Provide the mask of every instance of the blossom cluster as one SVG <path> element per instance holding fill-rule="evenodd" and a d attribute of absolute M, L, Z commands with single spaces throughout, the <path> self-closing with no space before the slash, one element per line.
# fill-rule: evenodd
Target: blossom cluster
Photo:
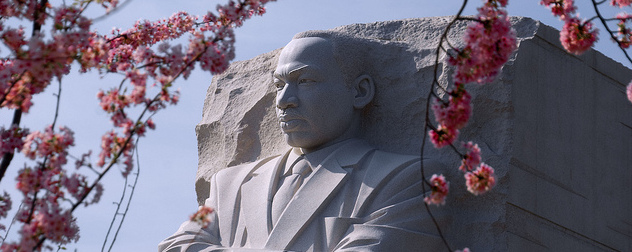
<path fill-rule="evenodd" d="M 565 23 L 560 33 L 560 40 L 563 46 L 568 52 L 579 55 L 591 48 L 593 44 L 597 41 L 598 35 L 598 31 L 590 20 L 585 21 L 580 19 L 576 13 L 577 8 L 576 7 L 573 0 L 542 0 L 540 4 L 550 8 L 554 16 L 558 16 Z"/>
<path fill-rule="evenodd" d="M 479 195 L 484 193 L 490 190 L 494 187 L 496 183 L 496 179 L 494 173 L 494 169 L 482 162 L 479 167 L 475 170 L 471 172 L 468 172 L 465 174 L 467 190 L 475 195 Z"/>
<path fill-rule="evenodd" d="M 501 67 L 506 63 L 517 47 L 516 33 L 512 28 L 505 8 L 507 4 L 507 0 L 487 0 L 482 7 L 478 7 L 478 14 L 467 27 L 463 39 L 466 46 L 455 50 L 457 54 L 449 55 L 448 63 L 456 68 L 453 78 L 455 82 L 454 88 L 446 92 L 448 97 L 447 101 L 439 98 L 435 99 L 431 107 L 438 126 L 429 131 L 430 140 L 436 148 L 452 145 L 459 135 L 459 130 L 467 124 L 472 113 L 471 102 L 471 95 L 465 90 L 465 84 L 472 83 L 485 84 L 493 81 L 500 72 Z M 493 170 L 490 166 L 481 164 L 481 151 L 477 144 L 469 142 L 462 144 L 466 154 L 461 154 L 462 160 L 459 169 L 465 173 L 466 184 L 469 191 L 477 196 L 488 191 L 496 184 L 488 181 L 495 181 L 495 175 Z M 431 193 L 424 199 L 427 204 L 442 205 L 445 201 L 449 184 L 443 175 L 434 174 L 430 179 Z M 488 182 L 485 187 L 479 185 L 484 182 Z"/>
<path fill-rule="evenodd" d="M 627 97 L 630 102 L 632 102 L 632 82 L 630 83 L 629 83 L 626 89 L 626 91 Z"/>
<path fill-rule="evenodd" d="M 211 220 L 211 215 L 214 211 L 213 208 L 206 206 L 200 206 L 197 212 L 190 216 L 190 221 L 196 223 L 205 228 L 206 227 L 210 224 Z"/>
<path fill-rule="evenodd" d="M 0 155 L 4 155 L 6 153 L 13 153 L 17 150 L 20 151 L 24 144 L 23 138 L 28 134 L 28 129 L 22 129 L 14 125 L 13 124 L 10 128 L 5 130 L 4 127 L 0 127 Z"/>
<path fill-rule="evenodd" d="M 35 159 L 37 157 L 44 158 L 44 157 L 48 159 L 47 165 L 52 168 L 61 168 L 61 166 L 67 163 L 66 157 L 68 153 L 67 150 L 69 147 L 74 145 L 74 132 L 66 127 L 60 127 L 60 133 L 54 133 L 52 126 L 48 126 L 44 132 L 36 131 L 28 134 L 24 141 L 22 152 L 25 156 L 31 159 Z"/>
<path fill-rule="evenodd" d="M 12 203 L 11 199 L 9 194 L 5 191 L 1 197 L 0 195 L 0 218 L 4 218 L 7 217 L 7 214 L 10 209 L 11 209 Z M 6 228 L 4 225 L 0 224 L 0 230 L 5 230 Z"/>
<path fill-rule="evenodd" d="M 632 4 L 632 1 L 630 0 L 612 0 L 611 3 L 611 5 L 620 7 L 621 8 L 629 6 Z"/>
<path fill-rule="evenodd" d="M 466 44 L 464 48 L 458 50 L 457 56 L 452 55 L 447 62 L 456 67 L 454 78 L 455 82 L 463 84 L 473 82 L 481 84 L 493 81 L 500 71 L 501 66 L 506 62 L 517 47 L 516 34 L 512 27 L 505 9 L 506 2 L 500 2 L 489 0 L 483 6 L 478 8 L 478 14 L 475 21 L 468 25 L 463 38 Z"/>
<path fill-rule="evenodd" d="M 100 105 L 112 122 L 112 128 L 101 137 L 101 147 L 96 167 L 106 167 L 101 173 L 106 173 L 113 164 L 122 163 L 122 176 L 128 176 L 132 169 L 134 140 L 156 127 L 150 116 L 170 105 L 176 105 L 180 98 L 179 90 L 174 88 L 173 82 L 180 77 L 187 78 L 197 65 L 203 70 L 214 74 L 223 72 L 234 57 L 234 28 L 241 26 L 247 18 L 265 13 L 264 5 L 271 0 L 245 0 L 217 6 L 217 15 L 210 12 L 200 18 L 181 11 L 168 18 L 156 21 L 139 21 L 131 28 L 126 30 L 116 29 L 106 36 L 91 31 L 92 21 L 84 15 L 87 6 L 94 1 L 110 12 L 118 6 L 120 0 L 79 1 L 71 6 L 53 6 L 45 1 L 25 0 L 1 0 L 0 5 L 0 42 L 11 57 L 0 59 L 0 107 L 27 113 L 33 105 L 33 96 L 42 92 L 51 82 L 68 74 L 73 64 L 78 63 L 80 72 L 97 71 L 102 74 L 121 73 L 124 79 L 113 88 L 104 88 L 97 95 Z M 24 196 L 18 219 L 22 226 L 19 232 L 21 238 L 16 242 L 5 242 L 0 249 L 4 251 L 29 251 L 42 249 L 41 239 L 59 244 L 78 240 L 78 230 L 71 212 L 79 205 L 97 203 L 104 189 L 99 180 L 93 181 L 83 174 L 67 172 L 64 168 L 67 162 L 68 150 L 75 142 L 71 129 L 63 127 L 56 132 L 52 126 L 41 132 L 13 126 L 0 128 L 0 151 L 4 154 L 19 151 L 36 162 L 36 166 L 21 169 L 16 180 L 18 189 Z M 37 24 L 29 37 L 23 27 L 9 27 L 11 18 L 31 21 Z M 0 217 L 5 217 L 11 206 L 9 195 L 0 198 Z M 75 163 L 77 168 L 92 167 L 87 152 Z M 189 35 L 189 43 L 185 45 L 169 45 L 170 40 Z M 67 209 L 68 201 L 73 206 Z"/>
<path fill-rule="evenodd" d="M 590 48 L 598 40 L 598 31 L 590 21 L 596 16 L 587 21 L 582 21 L 576 13 L 577 9 L 574 4 L 574 0 L 541 0 L 540 4 L 550 8 L 554 16 L 558 16 L 565 23 L 560 33 L 560 40 L 564 48 L 569 52 L 577 55 L 581 54 Z M 620 13 L 613 19 L 604 19 L 598 15 L 604 22 L 609 21 L 618 21 L 616 33 L 606 28 L 611 34 L 614 40 L 622 50 L 630 47 L 632 39 L 632 29 L 629 28 L 629 22 L 632 21 L 632 14 L 626 13 Z M 628 0 L 611 0 L 611 5 L 621 8 L 632 6 L 632 1 Z M 632 82 L 626 88 L 627 97 L 632 103 Z M 594 3 L 596 8 L 601 3 Z"/>
<path fill-rule="evenodd" d="M 621 48 L 627 48 L 629 47 L 631 42 L 632 31 L 629 27 L 628 29 L 627 23 L 632 20 L 632 14 L 625 13 L 621 13 L 616 16 L 616 17 L 619 21 L 618 25 L 617 23 L 618 28 L 617 35 L 617 40 Z"/>
<path fill-rule="evenodd" d="M 79 229 L 77 225 L 70 209 L 63 209 L 53 198 L 49 197 L 42 200 L 38 200 L 34 205 L 34 209 L 31 213 L 31 206 L 23 206 L 18 210 L 17 217 L 17 221 L 25 223 L 19 231 L 22 239 L 18 242 L 4 242 L 0 248 L 3 251 L 32 251 L 36 247 L 42 237 L 49 239 L 54 242 L 62 244 L 78 240 L 79 236 Z"/>
<path fill-rule="evenodd" d="M 431 190 L 430 195 L 424 198 L 424 201 L 428 204 L 442 205 L 445 204 L 445 199 L 449 191 L 449 183 L 443 175 L 432 174 L 434 175 L 430 178 Z"/>
<path fill-rule="evenodd" d="M 471 22 L 465 31 L 464 40 L 466 44 L 464 48 L 458 49 L 456 55 L 451 55 L 448 59 L 449 64 L 456 67 L 454 75 L 455 88 L 448 92 L 449 98 L 447 102 L 437 98 L 432 107 L 434 114 L 439 126 L 429 132 L 432 143 L 438 148 L 452 144 L 457 138 L 459 131 L 468 121 L 471 113 L 471 97 L 463 85 L 474 82 L 481 84 L 493 81 L 499 73 L 502 66 L 509 58 L 517 46 L 516 34 L 510 24 L 505 8 L 507 1 L 488 0 L 482 7 L 478 8 L 478 14 L 475 21 Z"/>
<path fill-rule="evenodd" d="M 435 100 L 432 106 L 435 118 L 439 124 L 438 129 L 429 131 L 430 139 L 437 149 L 452 144 L 459 134 L 459 130 L 467 124 L 471 114 L 471 96 L 465 89 L 463 84 L 457 83 L 455 89 L 448 93 L 449 98 L 447 103 L 439 99 Z"/>
<path fill-rule="evenodd" d="M 553 15 L 558 17 L 561 19 L 566 19 L 566 18 L 571 16 L 575 12 L 577 8 L 574 4 L 574 0 L 540 0 L 540 4 L 545 6 L 549 8 L 553 14 Z"/>
<path fill-rule="evenodd" d="M 569 52 L 574 54 L 579 55 L 591 48 L 595 41 L 597 41 L 598 30 L 594 28 L 592 22 L 582 21 L 578 18 L 574 17 L 565 20 L 565 23 L 560 33 L 560 40 L 564 48 Z"/>

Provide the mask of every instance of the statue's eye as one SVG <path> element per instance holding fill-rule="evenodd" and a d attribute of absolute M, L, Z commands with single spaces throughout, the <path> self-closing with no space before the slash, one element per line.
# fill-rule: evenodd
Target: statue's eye
<path fill-rule="evenodd" d="M 282 90 L 284 88 L 285 84 L 283 81 L 278 80 L 274 82 L 274 86 L 278 89 L 276 90 Z"/>
<path fill-rule="evenodd" d="M 313 80 L 309 79 L 301 79 L 297 82 L 300 84 L 304 84 L 314 82 Z"/>

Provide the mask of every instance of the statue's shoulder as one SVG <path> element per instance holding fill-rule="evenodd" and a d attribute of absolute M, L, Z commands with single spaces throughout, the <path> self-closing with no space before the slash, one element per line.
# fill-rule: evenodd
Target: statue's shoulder
<path fill-rule="evenodd" d="M 418 162 L 421 160 L 420 156 L 414 155 L 403 154 L 385 151 L 377 149 L 373 155 L 372 160 L 379 161 L 382 165 L 391 164 L 390 166 L 398 166 L 402 164 L 410 164 Z"/>
<path fill-rule="evenodd" d="M 434 173 L 441 172 L 445 169 L 443 162 L 435 158 L 422 158 L 418 155 L 413 155 L 389 152 L 388 151 L 376 150 L 369 161 L 370 169 L 378 169 L 382 170 L 382 173 L 391 172 L 400 172 L 406 170 L 418 170 L 422 167 L 420 163 L 423 159 L 423 164 L 424 170 Z"/>
<path fill-rule="evenodd" d="M 268 164 L 275 164 L 278 159 L 282 157 L 282 155 L 276 155 L 262 159 L 252 162 L 245 163 L 234 166 L 228 167 L 219 171 L 215 175 L 218 180 L 237 179 L 244 178 L 250 175 L 262 167 Z"/>

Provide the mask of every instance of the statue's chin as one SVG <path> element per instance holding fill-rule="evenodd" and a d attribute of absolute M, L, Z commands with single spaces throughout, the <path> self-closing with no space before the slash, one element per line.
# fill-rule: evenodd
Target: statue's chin
<path fill-rule="evenodd" d="M 311 139 L 306 133 L 302 132 L 284 132 L 284 137 L 288 145 L 293 147 L 309 149 L 319 145 L 319 139 Z"/>

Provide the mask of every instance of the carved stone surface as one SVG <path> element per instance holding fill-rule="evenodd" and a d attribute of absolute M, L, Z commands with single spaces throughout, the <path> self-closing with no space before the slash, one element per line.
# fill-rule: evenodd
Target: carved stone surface
<path fill-rule="evenodd" d="M 483 86 L 470 86 L 475 114 L 463 131 L 460 138 L 476 141 L 481 146 L 484 161 L 496 169 L 499 183 L 493 191 L 480 197 L 475 197 L 465 192 L 463 175 L 457 171 L 458 157 L 446 150 L 438 151 L 429 146 L 424 156 L 444 161 L 444 174 L 451 181 L 450 194 L 444 207 L 432 209 L 453 248 L 469 247 L 474 251 L 567 251 L 573 249 L 588 251 L 631 251 L 632 245 L 632 198 L 630 169 L 632 162 L 632 108 L 625 96 L 625 86 L 632 77 L 632 71 L 591 49 L 582 56 L 568 55 L 560 46 L 556 30 L 528 18 L 512 18 L 519 40 L 519 49 L 505 66 L 497 82 Z M 287 148 L 275 117 L 275 89 L 271 82 L 280 49 L 246 61 L 233 63 L 227 72 L 213 78 L 204 107 L 203 119 L 197 127 L 199 156 L 199 168 L 195 187 L 200 204 L 209 196 L 209 178 L 221 168 L 250 162 L 281 153 Z M 433 50 L 449 17 L 438 17 L 348 25 L 333 29 L 358 36 L 381 40 L 390 45 L 389 50 L 374 52 L 384 71 L 375 78 L 376 96 L 364 129 L 364 137 L 373 145 L 387 151 L 418 155 L 422 131 L 425 98 L 432 75 L 434 59 Z M 440 65 L 440 82 L 449 82 L 451 71 Z M 461 24 L 451 32 L 451 41 L 457 41 L 465 24 Z"/>
<path fill-rule="evenodd" d="M 443 243 L 435 231 L 429 214 L 420 214 L 419 209 L 424 208 L 423 181 L 419 171 L 422 161 L 420 157 L 381 151 L 368 144 L 362 137 L 363 118 L 372 118 L 371 111 L 365 109 L 374 102 L 376 82 L 391 75 L 380 75 L 385 55 L 375 59 L 374 51 L 397 56 L 393 62 L 415 62 L 399 56 L 407 47 L 402 43 L 358 38 L 342 32 L 312 31 L 296 35 L 281 51 L 272 79 L 276 90 L 275 107 L 279 127 L 287 144 L 293 147 L 282 154 L 221 170 L 210 178 L 209 196 L 204 205 L 214 210 L 208 218 L 210 223 L 204 226 L 188 220 L 172 235 L 159 244 L 159 251 L 213 251 L 229 248 L 233 251 L 385 251 L 390 250 L 411 251 L 423 248 L 434 250 L 442 249 Z M 437 172 L 442 167 L 431 160 L 422 160 L 427 173 Z M 393 64 L 394 68 L 408 64 Z"/>

